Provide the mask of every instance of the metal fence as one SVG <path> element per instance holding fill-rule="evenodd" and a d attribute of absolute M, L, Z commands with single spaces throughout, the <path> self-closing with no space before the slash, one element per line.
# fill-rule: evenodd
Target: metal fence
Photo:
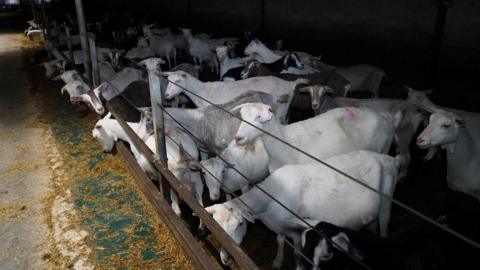
<path fill-rule="evenodd" d="M 169 197 L 169 189 L 175 190 L 179 196 L 203 222 L 220 244 L 234 259 L 238 266 L 244 269 L 258 269 L 254 262 L 245 253 L 190 194 L 168 169 L 167 162 L 166 144 L 167 139 L 180 146 L 179 142 L 165 136 L 164 125 L 165 113 L 171 119 L 197 142 L 202 141 L 187 126 L 173 117 L 165 108 L 164 95 L 165 87 L 169 84 L 174 84 L 226 114 L 258 129 L 266 135 L 271 137 L 352 181 L 360 185 L 397 206 L 477 249 L 480 249 L 480 244 L 473 240 L 441 224 L 420 212 L 390 196 L 367 185 L 362 179 L 358 179 L 328 164 L 314 156 L 271 133 L 258 127 L 216 104 L 195 93 L 192 89 L 187 89 L 165 77 L 159 70 L 159 59 L 151 59 L 146 62 L 146 68 L 138 66 L 148 72 L 148 77 L 152 109 L 152 118 L 156 145 L 154 154 L 110 105 L 106 107 L 117 120 L 137 148 L 155 167 L 161 175 L 160 191 L 147 180 L 145 175 L 135 163 L 123 144 L 119 145 L 120 152 L 127 158 L 134 174 L 139 178 L 138 182 L 140 187 L 150 200 L 162 218 L 173 232 L 176 238 L 191 257 L 196 266 L 203 269 L 210 269 L 215 266 L 201 249 L 201 246 L 190 241 L 196 241 L 186 228 L 166 205 Z M 97 60 L 95 40 L 87 37 L 83 9 L 81 0 L 75 0 L 84 61 L 84 67 L 88 83 L 93 87 L 97 87 L 101 81 L 107 82 L 121 96 L 135 108 L 134 104 L 123 95 L 121 89 L 116 89 L 112 83 L 101 76 Z M 281 198 L 277 198 L 258 184 L 254 184 L 255 187 L 295 217 L 308 228 L 319 234 L 348 257 L 365 269 L 370 269 L 370 267 L 333 242 L 330 238 L 321 231 L 315 229 L 315 224 L 311 224 L 284 204 Z M 48 20 L 45 10 L 45 1 L 30 1 L 35 20 L 41 25 L 46 38 L 48 38 L 47 28 Z M 286 239 L 286 243 L 292 247 L 296 253 L 310 263 L 313 264 L 294 243 Z M 74 64 L 73 47 L 70 40 L 68 44 L 69 58 Z M 230 193 L 247 208 L 251 208 L 239 196 L 232 192 Z M 206 168 L 198 164 L 217 181 L 222 181 L 217 178 Z M 244 173 L 233 167 L 231 168 L 248 181 Z M 66 34 L 70 38 L 70 29 L 65 25 Z M 228 164 L 227 160 L 218 155 L 221 160 Z M 207 149 L 212 153 L 216 152 L 211 149 Z"/>

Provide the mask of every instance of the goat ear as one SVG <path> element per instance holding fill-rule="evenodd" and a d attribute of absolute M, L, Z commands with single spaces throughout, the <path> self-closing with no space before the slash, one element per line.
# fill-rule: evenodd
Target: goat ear
<path fill-rule="evenodd" d="M 195 171 L 199 171 L 203 168 L 202 167 L 199 163 L 200 162 L 192 160 L 188 162 L 188 166 L 190 170 Z"/>
<path fill-rule="evenodd" d="M 186 154 L 182 143 L 180 143 L 179 148 L 179 159 L 180 161 L 184 161 L 187 160 L 187 154 Z"/>
<path fill-rule="evenodd" d="M 106 119 L 110 119 L 111 117 L 111 112 L 109 112 L 101 119 L 105 120 Z"/>
<path fill-rule="evenodd" d="M 241 210 L 242 217 L 246 219 L 248 221 L 252 223 L 255 223 L 255 219 L 256 219 L 254 215 L 249 212 L 248 210 L 244 209 Z"/>
<path fill-rule="evenodd" d="M 158 73 L 158 74 L 164 77 L 167 77 L 173 74 L 173 72 L 163 71 L 161 72 Z"/>
<path fill-rule="evenodd" d="M 341 232 L 340 233 L 332 237 L 331 240 L 339 247 L 342 252 L 349 252 L 350 250 L 350 241 L 348 237 L 345 233 Z"/>
<path fill-rule="evenodd" d="M 240 105 L 239 105 L 230 110 L 231 113 L 234 114 L 238 114 L 242 108 L 251 104 L 252 103 L 245 103 Z"/>
<path fill-rule="evenodd" d="M 277 98 L 277 102 L 280 103 L 287 103 L 289 101 L 290 97 L 290 95 L 288 94 L 284 94 L 282 95 Z"/>
<path fill-rule="evenodd" d="M 323 92 L 327 93 L 331 93 L 335 92 L 334 89 L 327 85 L 326 84 L 323 88 Z"/>
<path fill-rule="evenodd" d="M 218 205 L 217 204 L 207 207 L 205 207 L 205 211 L 210 214 L 212 215 L 217 211 Z"/>
<path fill-rule="evenodd" d="M 419 108 L 421 110 L 429 113 L 432 114 L 436 112 L 435 108 L 433 108 L 428 106 L 420 105 Z"/>
<path fill-rule="evenodd" d="M 310 87 L 312 86 L 308 86 L 306 87 L 296 88 L 295 91 L 297 91 L 299 93 L 308 93 L 310 91 Z"/>
<path fill-rule="evenodd" d="M 108 85 L 106 82 L 101 83 L 98 87 L 98 88 L 100 91 L 101 92 L 105 91 L 106 89 L 107 91 Z"/>
<path fill-rule="evenodd" d="M 414 91 L 412 88 L 406 85 L 403 85 L 403 87 L 406 91 L 407 89 L 407 92 L 411 92 Z"/>
<path fill-rule="evenodd" d="M 83 96 L 84 95 L 80 95 L 78 96 L 74 96 L 70 97 L 70 100 L 72 103 L 77 102 L 84 102 L 85 100 Z"/>

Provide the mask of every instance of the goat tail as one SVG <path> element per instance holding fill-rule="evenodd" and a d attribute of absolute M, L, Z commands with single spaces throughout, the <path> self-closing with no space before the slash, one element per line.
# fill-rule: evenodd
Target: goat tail
<path fill-rule="evenodd" d="M 300 85 L 306 85 L 310 84 L 310 80 L 302 78 L 295 80 L 294 83 L 294 89 L 298 89 L 296 88 Z"/>

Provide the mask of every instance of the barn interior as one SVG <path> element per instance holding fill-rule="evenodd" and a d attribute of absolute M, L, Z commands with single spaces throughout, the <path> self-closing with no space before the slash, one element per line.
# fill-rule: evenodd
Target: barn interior
<path fill-rule="evenodd" d="M 0 0 L 0 55 L 2 87 L 0 93 L 0 218 L 0 269 L 199 269 L 214 265 L 216 269 L 247 269 L 244 264 L 223 265 L 218 250 L 225 242 L 208 223 L 207 231 L 198 231 L 198 213 L 188 202 L 181 205 L 182 215 L 178 220 L 194 238 L 182 237 L 159 212 L 158 206 L 137 182 L 138 174 L 125 159 L 122 146 L 106 154 L 92 134 L 96 122 L 102 117 L 87 107 L 72 103 L 66 95 L 59 95 L 64 82 L 47 79 L 42 63 L 53 59 L 45 45 L 52 23 L 71 29 L 71 35 L 80 35 L 82 21 L 78 16 L 78 2 L 82 3 L 86 30 L 95 34 L 96 46 L 126 52 L 136 46 L 137 39 L 119 39 L 116 33 L 125 33 L 130 26 L 138 27 L 141 36 L 141 26 L 154 24 L 154 28 L 170 28 L 173 34 L 182 36 L 181 28 L 190 28 L 194 34 L 207 33 L 213 38 L 233 37 L 243 40 L 247 31 L 270 48 L 294 52 L 306 52 L 333 66 L 342 67 L 364 64 L 381 68 L 386 73 L 380 85 L 379 98 L 406 100 L 408 92 L 404 86 L 423 91 L 433 91 L 428 96 L 433 103 L 444 108 L 475 113 L 476 125 L 480 124 L 480 94 L 473 80 L 480 76 L 480 3 L 474 0 L 404 1 L 353 0 L 329 1 L 204 0 L 144 1 L 111 0 L 95 1 L 89 0 L 61 1 Z M 413 265 L 398 265 L 398 269 L 473 269 L 480 251 L 480 197 L 453 190 L 447 183 L 448 151 L 443 146 L 431 160 L 425 160 L 428 151 L 417 146 L 416 139 L 428 125 L 428 116 L 417 130 L 408 147 L 411 157 L 407 175 L 395 187 L 388 233 L 394 236 L 420 228 L 414 239 L 402 239 L 403 246 L 396 249 L 399 254 L 416 252 Z M 276 252 L 276 234 L 260 220 L 248 225 L 248 232 L 239 247 L 259 269 L 271 269 Z M 289 111 L 289 123 L 310 119 L 317 114 L 310 106 L 310 95 L 296 92 Z M 296 255 L 292 243 L 287 241 L 284 269 L 295 269 L 302 255 Z M 198 72 L 200 81 L 219 81 L 218 74 L 205 67 Z M 178 239 L 194 239 L 203 250 L 199 256 Z M 39 36 L 27 36 L 28 21 L 32 19 L 39 25 Z M 372 97 L 366 90 L 348 94 L 351 98 L 367 99 Z M 379 269 L 352 262 L 344 269 Z M 195 63 L 190 55 L 180 54 L 177 63 Z M 67 68 L 87 72 L 84 64 L 67 63 Z M 205 206 L 216 204 L 209 197 L 206 185 L 203 197 Z M 204 264 L 197 262 L 204 252 L 214 264 Z M 472 167 L 480 167 L 480 158 L 476 156 L 470 160 Z M 73 45 L 72 50 L 82 52 L 81 43 Z M 97 86 L 91 73 L 84 78 Z M 196 105 L 186 95 L 188 109 Z M 393 145 L 388 154 L 396 157 L 397 151 Z M 480 153 L 480 137 L 477 142 L 473 150 Z M 68 46 L 62 45 L 57 49 L 68 53 Z M 243 48 L 238 48 L 238 57 L 244 57 Z M 350 253 L 339 252 L 350 262 Z M 169 71 L 166 63 L 161 65 L 161 71 Z M 480 188 L 480 179 L 476 178 L 476 186 Z"/>

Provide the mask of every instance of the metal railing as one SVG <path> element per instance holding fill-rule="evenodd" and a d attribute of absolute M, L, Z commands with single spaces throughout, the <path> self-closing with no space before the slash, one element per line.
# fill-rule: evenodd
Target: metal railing
<path fill-rule="evenodd" d="M 193 91 L 165 78 L 158 70 L 158 61 L 151 59 L 147 64 L 146 69 L 148 73 L 150 94 L 152 107 L 152 119 L 154 127 L 156 146 L 154 154 L 126 123 L 123 119 L 119 118 L 117 113 L 113 108 L 108 107 L 135 145 L 140 150 L 162 175 L 161 186 L 161 193 L 164 199 L 169 198 L 168 192 L 171 188 L 178 193 L 180 198 L 187 203 L 194 213 L 198 216 L 226 250 L 243 269 L 257 269 L 256 265 L 232 240 L 215 221 L 187 191 L 183 185 L 178 181 L 168 169 L 167 163 L 166 140 L 163 121 L 165 112 L 185 132 L 198 142 L 203 141 L 182 123 L 173 117 L 164 107 L 163 88 L 169 83 L 173 84 L 208 103 L 213 107 L 251 126 L 300 153 L 373 192 L 410 213 L 466 243 L 475 248 L 480 249 L 480 244 L 473 240 L 441 224 L 422 213 L 386 194 L 367 185 L 362 179 L 358 179 L 326 163 L 318 158 L 265 130 L 260 128 L 225 109 L 221 106 L 212 102 L 197 94 Z M 77 13 L 79 21 L 80 33 L 82 40 L 82 49 L 84 53 L 84 64 L 87 75 L 93 87 L 98 86 L 101 80 L 105 81 L 114 88 L 118 95 L 122 95 L 122 91 L 115 88 L 111 82 L 101 77 L 97 60 L 95 40 L 91 39 L 86 42 L 86 33 L 81 0 L 76 0 Z M 306 228 L 310 228 L 324 238 L 348 257 L 365 269 L 371 269 L 357 258 L 336 244 L 324 233 L 315 229 L 315 224 L 311 224 L 284 204 L 281 200 L 262 188 L 261 184 L 252 185 L 303 223 Z M 41 1 L 43 12 L 34 12 L 36 19 L 40 20 L 42 26 L 45 30 L 47 20 L 45 10 L 44 1 Z M 294 244 L 287 240 L 286 243 L 292 247 L 297 254 L 313 264 Z M 251 208 L 235 192 L 230 192 L 236 199 L 248 208 Z M 74 64 L 73 50 L 69 39 L 68 46 L 70 59 Z M 222 181 L 201 164 L 199 163 L 203 170 L 209 174 L 217 181 Z M 232 167 L 237 173 L 250 182 L 252 182 L 245 174 L 234 167 Z M 228 165 L 228 161 L 219 155 L 216 156 Z M 136 109 L 134 104 L 124 96 L 122 97 Z M 179 146 L 178 142 L 169 137 L 167 138 Z M 70 36 L 69 30 L 66 26 L 65 32 Z M 32 0 L 32 9 L 37 5 Z M 213 153 L 212 149 L 206 149 Z"/>

